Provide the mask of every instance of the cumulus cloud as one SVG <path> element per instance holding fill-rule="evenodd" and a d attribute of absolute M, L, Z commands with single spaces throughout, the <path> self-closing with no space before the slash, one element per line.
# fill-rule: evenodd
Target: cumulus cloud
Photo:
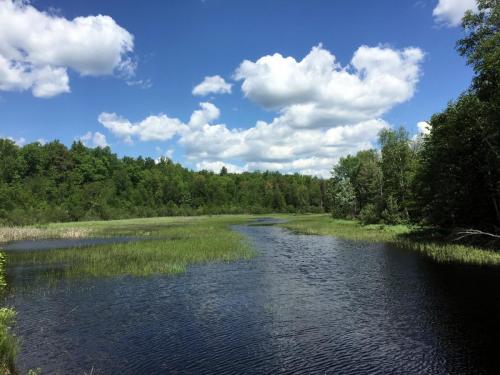
<path fill-rule="evenodd" d="M 252 127 L 236 128 L 218 122 L 220 111 L 213 103 L 202 102 L 185 124 L 177 120 L 171 130 L 169 139 L 176 135 L 188 161 L 197 168 L 218 171 L 224 165 L 231 171 L 276 170 L 286 173 L 300 173 L 328 177 L 332 166 L 342 156 L 372 147 L 380 130 L 390 126 L 380 116 L 394 106 L 412 98 L 420 75 L 420 64 L 424 55 L 419 48 L 397 50 L 386 47 L 360 47 L 354 54 L 348 66 L 341 66 L 330 52 L 320 45 L 315 47 L 301 60 L 276 54 L 263 57 L 254 62 L 246 60 L 236 69 L 235 78 L 242 82 L 242 90 L 246 97 L 266 109 L 277 112 L 272 121 L 257 121 Z M 98 120 L 119 137 L 126 141 L 139 134 L 142 122 L 135 125 L 115 114 L 102 113 Z"/>
<path fill-rule="evenodd" d="M 136 64 L 129 56 L 134 47 L 132 34 L 117 24 L 111 17 L 102 15 L 75 18 L 71 20 L 52 14 L 40 11 L 25 1 L 1 0 L 0 5 L 0 91 L 20 91 L 31 90 L 35 97 L 50 97 L 70 91 L 68 69 L 74 70 L 84 76 L 99 76 L 117 73 L 126 77 L 134 75 Z"/>
<path fill-rule="evenodd" d="M 424 56 L 423 52 L 417 48 L 409 48 L 398 50 L 379 46 L 375 47 L 361 46 L 354 54 L 349 65 L 342 68 L 333 55 L 320 44 L 312 49 L 302 60 L 298 61 L 292 57 L 284 57 L 278 53 L 262 57 L 254 62 L 245 60 L 236 71 L 235 79 L 242 81 L 242 90 L 246 97 L 267 109 L 278 110 L 282 115 L 275 120 L 299 128 L 310 128 L 314 127 L 325 128 L 350 123 L 356 123 L 380 116 L 396 105 L 406 101 L 412 97 L 419 78 L 420 64 Z"/>
<path fill-rule="evenodd" d="M 194 95 L 201 96 L 205 96 L 211 93 L 218 94 L 222 94 L 231 93 L 232 84 L 227 83 L 220 75 L 213 76 L 206 76 L 202 82 L 193 88 L 192 93 Z"/>
<path fill-rule="evenodd" d="M 477 11 L 477 5 L 476 0 L 439 0 L 437 5 L 433 10 L 433 15 L 436 21 L 441 24 L 445 24 L 449 26 L 457 26 L 461 24 L 461 21 L 464 15 L 467 10 Z"/>
<path fill-rule="evenodd" d="M 220 116 L 220 110 L 216 106 L 211 103 L 207 102 L 203 102 L 198 105 L 200 105 L 200 109 L 193 112 L 190 119 L 189 124 L 191 128 L 197 128 L 212 121 L 216 119 Z"/>
<path fill-rule="evenodd" d="M 108 146 L 108 144 L 105 135 L 99 132 L 95 132 L 93 133 L 89 131 L 78 139 L 87 146 L 104 148 L 104 147 Z"/>
<path fill-rule="evenodd" d="M 142 141 L 165 141 L 171 139 L 177 134 L 185 130 L 188 127 L 179 120 L 175 118 L 171 118 L 163 114 L 150 116 L 137 123 L 132 123 L 128 120 L 113 113 L 102 112 L 98 117 L 98 121 L 112 133 L 117 137 L 127 143 L 133 143 L 133 137 L 137 138 Z"/>
<path fill-rule="evenodd" d="M 336 162 L 340 156 L 373 146 L 372 142 L 380 130 L 389 126 L 386 122 L 380 119 L 373 119 L 355 124 L 347 125 L 326 129 L 297 129 L 282 123 L 267 123 L 260 120 L 255 126 L 245 129 L 231 129 L 225 124 L 213 124 L 221 112 L 213 103 L 200 103 L 200 109 L 194 111 L 189 122 L 185 125 L 175 118 L 175 127 L 168 127 L 168 135 L 157 140 L 168 140 L 177 135 L 179 138 L 178 142 L 183 148 L 187 159 L 195 165 L 197 169 L 219 170 L 225 164 L 229 171 L 239 172 L 250 170 L 278 170 L 284 172 L 297 172 L 324 176 L 328 176 L 332 165 Z M 133 136 L 145 141 L 144 132 L 148 130 L 144 125 L 148 119 L 166 117 L 165 115 L 151 116 L 137 124 L 133 124 L 128 120 L 115 114 L 103 113 L 99 116 L 99 121 L 116 136 L 126 142 L 131 142 Z M 238 160 L 242 164 L 227 163 L 226 160 Z"/>

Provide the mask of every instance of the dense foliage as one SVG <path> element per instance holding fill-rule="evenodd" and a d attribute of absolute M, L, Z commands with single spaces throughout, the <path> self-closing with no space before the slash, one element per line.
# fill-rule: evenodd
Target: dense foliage
<path fill-rule="evenodd" d="M 326 181 L 314 177 L 266 172 L 231 174 L 224 167 L 218 175 L 209 171 L 194 172 L 186 169 L 168 159 L 163 159 L 157 162 L 150 158 L 119 158 L 108 148 L 88 148 L 77 141 L 69 148 L 57 141 L 45 144 L 33 143 L 20 147 L 6 139 L 0 139 L 0 224 L 25 224 L 41 222 L 174 215 L 186 215 L 232 213 L 294 212 L 321 212 L 329 208 L 328 203 Z"/>
<path fill-rule="evenodd" d="M 375 223 L 382 222 L 393 224 L 407 222 L 416 217 L 414 198 L 414 193 L 412 187 L 417 165 L 418 142 L 411 141 L 408 134 L 403 128 L 396 130 L 384 129 L 379 135 L 381 150 L 367 150 L 342 158 L 334 168 L 331 188 L 333 216 L 337 218 L 350 218 L 359 217 L 363 223 Z"/>
<path fill-rule="evenodd" d="M 441 113 L 434 115 L 431 120 L 432 132 L 425 142 L 422 151 L 422 167 L 418 177 L 422 180 L 421 202 L 424 213 L 432 223 L 444 226 L 455 226 L 478 227 L 491 231 L 498 231 L 500 227 L 500 31 L 500 2 L 496 0 L 478 0 L 479 12 L 474 14 L 469 12 L 463 19 L 463 25 L 467 35 L 457 45 L 459 51 L 474 69 L 475 75 L 470 89 Z"/>
<path fill-rule="evenodd" d="M 457 48 L 474 70 L 475 74 L 471 87 L 441 113 L 435 114 L 430 121 L 430 134 L 412 140 L 405 130 L 383 130 L 379 135 L 380 153 L 374 150 L 362 151 L 355 155 L 342 158 L 333 170 L 333 183 L 331 191 L 334 217 L 358 217 L 365 223 L 383 222 L 388 223 L 413 222 L 423 222 L 446 228 L 465 227 L 500 232 L 500 2 L 496 0 L 478 0 L 478 13 L 467 12 L 462 23 L 467 35 L 457 43 Z"/>

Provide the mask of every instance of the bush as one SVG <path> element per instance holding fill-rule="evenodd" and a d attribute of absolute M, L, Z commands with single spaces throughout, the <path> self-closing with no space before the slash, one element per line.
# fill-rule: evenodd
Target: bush
<path fill-rule="evenodd" d="M 391 196 L 389 196 L 386 201 L 386 207 L 381 214 L 382 218 L 386 224 L 392 224 L 390 225 L 400 224 L 404 222 L 403 218 L 400 212 L 398 204 L 396 200 L 396 199 Z"/>
<path fill-rule="evenodd" d="M 363 225 L 364 224 L 375 224 L 380 222 L 380 217 L 379 212 L 377 208 L 374 204 L 369 203 L 364 206 L 360 213 L 359 218 Z"/>

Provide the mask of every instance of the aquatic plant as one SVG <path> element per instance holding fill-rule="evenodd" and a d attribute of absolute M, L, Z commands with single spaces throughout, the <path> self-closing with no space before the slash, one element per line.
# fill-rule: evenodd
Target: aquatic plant
<path fill-rule="evenodd" d="M 125 235 L 145 236 L 147 240 L 93 246 L 85 249 L 80 248 L 25 252 L 13 252 L 8 254 L 10 265 L 29 264 L 44 264 L 51 279 L 63 277 L 77 278 L 84 277 L 101 277 L 121 275 L 144 276 L 155 274 L 175 274 L 184 272 L 188 265 L 210 262 L 224 262 L 251 258 L 255 253 L 240 234 L 230 230 L 229 226 L 235 223 L 248 221 L 249 217 L 241 216 L 229 217 L 222 216 L 209 218 L 179 218 L 139 219 L 120 221 L 83 223 L 84 226 L 91 227 L 94 233 L 110 235 Z"/>

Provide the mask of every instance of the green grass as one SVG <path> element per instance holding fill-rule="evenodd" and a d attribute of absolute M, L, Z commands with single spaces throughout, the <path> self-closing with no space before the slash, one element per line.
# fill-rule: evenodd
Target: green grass
<path fill-rule="evenodd" d="M 43 264 L 49 269 L 53 266 L 53 276 L 74 278 L 89 277 L 101 277 L 125 275 L 136 276 L 145 276 L 155 274 L 176 274 L 184 272 L 189 265 L 211 262 L 225 262 L 251 258 L 255 253 L 241 235 L 231 230 L 230 225 L 249 221 L 251 216 L 218 216 L 214 217 L 191 217 L 142 219 L 55 224 L 47 226 L 48 231 L 71 229 L 84 229 L 96 236 L 111 236 L 130 235 L 144 237 L 144 240 L 125 243 L 100 245 L 82 249 L 57 249 L 45 251 L 21 252 L 13 252 L 8 255 L 8 260 L 11 265 L 30 264 Z"/>
<path fill-rule="evenodd" d="M 290 216 L 289 221 L 279 225 L 294 232 L 305 234 L 328 235 L 334 236 L 339 238 L 372 242 L 386 242 L 395 240 L 400 234 L 406 234 L 411 232 L 411 227 L 404 225 L 395 225 L 393 226 L 373 224 L 369 225 L 362 225 L 358 222 L 353 220 L 347 220 L 333 219 L 331 215 L 324 214 L 320 215 L 304 215 Z"/>
<path fill-rule="evenodd" d="M 334 219 L 329 215 L 299 215 L 289 217 L 289 221 L 279 225 L 297 233 L 324 235 L 329 235 L 345 239 L 372 242 L 385 242 L 397 247 L 416 251 L 440 263 L 453 263 L 496 266 L 500 265 L 500 253 L 491 250 L 444 241 L 443 237 L 430 235 L 420 236 L 420 228 L 403 225 L 363 225 L 353 220 L 342 220 Z"/>
<path fill-rule="evenodd" d="M 2 307 L 0 310 L 0 373 L 4 375 L 13 374 L 15 373 L 15 360 L 18 349 L 18 340 L 12 335 L 11 328 L 14 322 L 15 316 L 15 312 L 13 309 Z M 4 254 L 0 252 L 0 294 L 4 293 L 6 288 L 5 275 L 5 259 Z"/>
<path fill-rule="evenodd" d="M 500 253 L 494 251 L 471 246 L 449 243 L 427 242 L 417 242 L 403 239 L 393 242 L 396 246 L 419 252 L 420 253 L 440 263 L 455 263 L 476 265 L 489 266 L 500 266 Z"/>

